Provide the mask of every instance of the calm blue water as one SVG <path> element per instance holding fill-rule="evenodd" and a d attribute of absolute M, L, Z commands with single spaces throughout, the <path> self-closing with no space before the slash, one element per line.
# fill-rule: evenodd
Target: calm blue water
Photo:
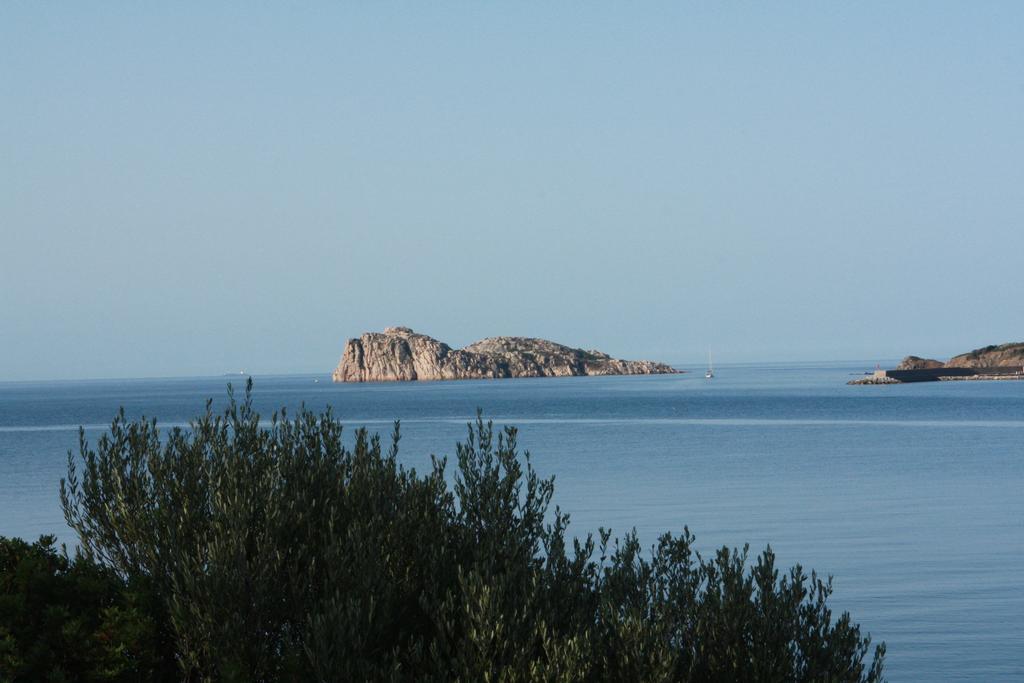
<path fill-rule="evenodd" d="M 834 608 L 849 611 L 875 639 L 888 642 L 887 673 L 891 681 L 1024 680 L 1024 382 L 964 382 L 852 388 L 843 384 L 864 365 L 832 364 L 795 366 L 722 366 L 711 383 L 699 373 L 683 376 L 555 379 L 338 386 L 309 376 L 256 378 L 256 404 L 264 415 L 281 406 L 333 407 L 344 423 L 388 432 L 392 418 L 403 419 L 402 458 L 407 465 L 428 468 L 430 454 L 450 455 L 478 406 L 497 422 L 519 425 L 521 446 L 530 450 L 541 474 L 556 476 L 556 503 L 572 514 L 572 528 L 581 534 L 603 525 L 621 532 L 634 527 L 651 543 L 659 532 L 689 526 L 703 549 L 749 542 L 754 551 L 770 543 L 784 564 L 799 563 L 835 577 Z M 57 491 L 68 448 L 76 448 L 78 424 L 95 440 L 122 404 L 131 416 L 157 416 L 163 425 L 183 423 L 202 410 L 206 397 L 223 400 L 226 378 L 0 384 L 0 535 L 32 537 L 51 532 L 72 543 L 59 509 Z"/>

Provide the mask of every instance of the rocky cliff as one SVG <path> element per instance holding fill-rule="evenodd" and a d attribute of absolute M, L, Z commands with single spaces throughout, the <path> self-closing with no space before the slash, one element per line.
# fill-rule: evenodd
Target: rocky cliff
<path fill-rule="evenodd" d="M 947 362 L 919 357 L 911 355 L 904 358 L 894 370 L 913 370 L 939 368 L 987 368 L 1024 366 L 1024 342 L 988 346 L 955 356 Z"/>
<path fill-rule="evenodd" d="M 397 381 L 598 375 L 662 374 L 679 372 L 668 365 L 647 361 L 618 360 L 600 352 L 572 348 L 546 340 L 520 337 L 497 337 L 485 339 L 461 349 L 453 349 L 449 345 L 405 327 L 390 327 L 379 333 L 365 333 L 360 338 L 349 340 L 332 378 L 336 382 Z"/>
<path fill-rule="evenodd" d="M 941 361 L 923 358 L 911 355 L 904 358 L 897 366 L 894 370 L 911 370 L 937 368 L 943 367 L 944 363 Z"/>
<path fill-rule="evenodd" d="M 974 350 L 954 357 L 946 363 L 944 367 L 990 367 L 1013 366 L 1024 366 L 1024 343 L 1009 343 L 1000 345 L 993 345 Z"/>

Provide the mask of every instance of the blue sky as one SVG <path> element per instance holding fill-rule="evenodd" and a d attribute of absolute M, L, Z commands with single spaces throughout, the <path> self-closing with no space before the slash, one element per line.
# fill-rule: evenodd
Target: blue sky
<path fill-rule="evenodd" d="M 699 363 L 710 346 L 719 362 L 891 358 L 913 353 L 946 356 L 983 344 L 1024 339 L 1024 44 L 1022 3 L 277 3 L 6 3 L 0 13 L 0 379 L 330 371 L 349 336 L 398 323 L 459 345 L 497 334 L 541 336 L 622 356 Z"/>

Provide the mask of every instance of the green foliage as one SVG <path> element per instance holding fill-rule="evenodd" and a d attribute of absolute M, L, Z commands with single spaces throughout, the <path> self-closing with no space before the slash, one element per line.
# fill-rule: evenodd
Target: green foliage
<path fill-rule="evenodd" d="M 45 536 L 32 545 L 18 539 L 0 538 L 0 681 L 146 681 L 175 680 L 171 644 L 162 645 L 153 613 L 159 614 L 160 606 L 152 604 L 144 588 L 127 584 L 108 569 L 79 557 L 72 560 L 55 549 L 53 536 Z"/>
<path fill-rule="evenodd" d="M 121 413 L 93 450 L 81 436 L 81 460 L 71 457 L 60 494 L 68 523 L 78 532 L 85 559 L 75 561 L 128 586 L 144 584 L 157 601 L 147 635 L 172 641 L 180 679 L 212 681 L 334 680 L 517 681 L 880 681 L 884 644 L 868 662 L 869 641 L 845 613 L 835 620 L 826 603 L 832 585 L 796 567 L 780 576 L 770 548 L 750 564 L 746 553 L 721 549 L 712 559 L 699 556 L 689 533 L 663 536 L 648 556 L 633 533 L 616 542 L 603 530 L 598 539 L 567 540 L 568 516 L 550 508 L 554 482 L 540 478 L 517 448 L 515 428 L 497 432 L 479 417 L 457 449 L 457 464 L 449 485 L 445 460 L 434 459 L 425 475 L 397 464 L 398 423 L 387 450 L 364 430 L 356 431 L 352 447 L 343 446 L 341 426 L 330 413 L 275 414 L 266 426 L 254 412 L 248 392 L 219 415 L 210 408 L 187 428 L 160 433 L 155 421 L 130 422 Z"/>

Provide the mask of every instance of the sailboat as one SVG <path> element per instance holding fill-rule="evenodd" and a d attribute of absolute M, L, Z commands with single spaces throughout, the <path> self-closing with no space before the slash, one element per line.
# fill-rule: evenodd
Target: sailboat
<path fill-rule="evenodd" d="M 714 376 L 712 360 L 710 350 L 708 356 L 708 368 L 704 376 L 708 379 L 712 379 Z"/>

